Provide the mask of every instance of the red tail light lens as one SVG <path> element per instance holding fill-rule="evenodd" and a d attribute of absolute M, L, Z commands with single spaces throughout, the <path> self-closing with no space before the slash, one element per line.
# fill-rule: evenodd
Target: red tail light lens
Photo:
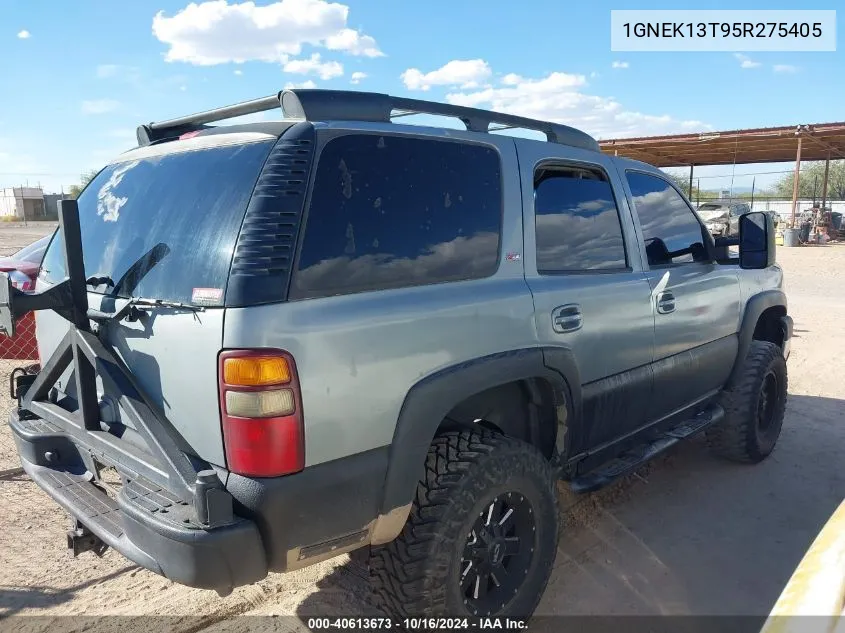
<path fill-rule="evenodd" d="M 8 274 L 12 286 L 22 291 L 30 292 L 35 290 L 35 284 L 34 280 L 24 273 L 17 270 L 12 270 Z"/>
<path fill-rule="evenodd" d="M 229 470 L 240 475 L 260 477 L 274 477 L 298 472 L 304 468 L 304 431 L 300 388 L 294 360 L 287 352 L 271 349 L 228 350 L 220 354 L 218 371 L 220 403 L 225 451 Z"/>

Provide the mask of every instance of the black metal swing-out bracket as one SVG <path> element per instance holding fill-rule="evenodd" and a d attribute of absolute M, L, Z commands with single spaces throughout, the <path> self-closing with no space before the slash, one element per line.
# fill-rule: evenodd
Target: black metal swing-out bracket
<path fill-rule="evenodd" d="M 59 201 L 59 226 L 64 238 L 64 253 L 67 279 L 38 294 L 26 294 L 13 287 L 7 275 L 0 272 L 0 334 L 15 336 L 15 321 L 28 312 L 51 309 L 70 322 L 69 330 L 38 374 L 15 375 L 12 390 L 18 397 L 19 414 L 23 417 L 37 417 L 56 425 L 90 451 L 91 455 L 108 455 L 117 469 L 139 475 L 193 503 L 199 523 L 208 529 L 229 524 L 233 521 L 232 498 L 224 488 L 215 470 L 207 466 L 198 470 L 180 447 L 185 445 L 183 438 L 146 394 L 129 369 L 111 346 L 92 331 L 91 318 L 102 318 L 102 313 L 88 308 L 87 282 L 85 277 L 78 207 L 75 200 Z M 108 432 L 101 422 L 96 380 L 97 374 L 101 378 L 105 393 L 117 399 L 123 415 L 143 440 L 156 462 L 152 463 L 133 447 Z M 70 411 L 49 400 L 49 392 L 71 364 L 73 368 L 78 406 L 75 411 Z"/>

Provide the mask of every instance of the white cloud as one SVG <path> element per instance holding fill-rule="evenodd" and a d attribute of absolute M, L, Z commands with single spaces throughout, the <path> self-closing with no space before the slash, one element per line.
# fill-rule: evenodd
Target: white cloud
<path fill-rule="evenodd" d="M 235 75 L 237 76 L 241 76 L 243 75 L 243 71 L 239 69 L 236 69 L 234 72 Z"/>
<path fill-rule="evenodd" d="M 750 69 L 760 67 L 761 63 L 752 60 L 745 55 L 739 53 L 735 53 L 734 56 L 740 63 L 740 67 L 744 69 Z"/>
<path fill-rule="evenodd" d="M 773 66 L 773 71 L 779 73 L 794 73 L 798 72 L 799 68 L 797 66 L 791 65 L 779 64 Z"/>
<path fill-rule="evenodd" d="M 628 69 L 629 67 L 629 62 L 625 61 L 613 61 L 611 65 L 613 69 Z"/>
<path fill-rule="evenodd" d="M 283 88 L 287 90 L 298 88 L 301 89 L 313 89 L 317 88 L 317 84 L 313 80 L 309 80 L 300 83 L 296 83 L 290 82 L 286 83 Z"/>
<path fill-rule="evenodd" d="M 659 115 L 647 114 L 627 109 L 613 98 L 586 94 L 580 90 L 586 85 L 586 79 L 583 75 L 554 72 L 542 78 L 534 79 L 511 74 L 502 78 L 499 86 L 448 94 L 445 100 L 456 105 L 486 108 L 501 112 L 510 113 L 538 119 L 560 122 L 583 130 L 598 138 L 611 138 L 629 136 L 643 136 L 678 132 L 707 130 L 711 128 L 700 121 L 679 120 L 667 114 Z"/>
<path fill-rule="evenodd" d="M 339 51 L 343 51 L 356 56 L 377 57 L 385 56 L 379 49 L 374 39 L 371 37 L 349 28 L 345 28 L 339 32 L 326 38 L 325 45 L 329 50 Z"/>
<path fill-rule="evenodd" d="M 333 61 L 329 61 L 323 62 L 319 53 L 313 53 L 309 59 L 295 59 L 287 61 L 283 67 L 283 71 L 295 74 L 316 74 L 323 80 L 327 80 L 344 75 L 343 67 L 339 62 Z"/>
<path fill-rule="evenodd" d="M 598 72 L 594 71 L 593 70 L 590 74 L 590 78 L 593 79 L 600 77 L 600 75 Z"/>
<path fill-rule="evenodd" d="M 22 30 L 17 33 L 17 37 L 20 39 L 28 39 L 31 37 L 31 33 L 27 30 Z"/>
<path fill-rule="evenodd" d="M 478 87 L 479 83 L 489 78 L 493 74 L 487 62 L 481 59 L 472 60 L 452 60 L 440 68 L 424 74 L 418 68 L 411 68 L 402 73 L 401 78 L 408 89 L 428 91 L 432 86 L 459 86 L 466 89 Z"/>
<path fill-rule="evenodd" d="M 104 114 L 111 112 L 117 109 L 120 104 L 118 101 L 110 99 L 100 99 L 98 100 L 84 100 L 81 105 L 81 109 L 84 114 L 89 114 L 93 115 Z"/>
<path fill-rule="evenodd" d="M 352 73 L 350 81 L 351 84 L 358 84 L 364 79 L 368 77 L 367 73 L 358 71 Z"/>
<path fill-rule="evenodd" d="M 261 6 L 248 2 L 230 4 L 225 0 L 212 0 L 199 3 L 191 3 L 170 18 L 160 11 L 154 18 L 152 28 L 156 38 L 170 47 L 165 56 L 166 61 L 181 61 L 199 65 L 209 65 L 256 60 L 268 62 L 286 62 L 289 55 L 300 55 L 303 45 L 322 46 L 330 50 L 341 51 L 354 55 L 377 57 L 383 55 L 374 39 L 347 27 L 349 7 L 339 3 L 322 0 L 282 0 Z"/>

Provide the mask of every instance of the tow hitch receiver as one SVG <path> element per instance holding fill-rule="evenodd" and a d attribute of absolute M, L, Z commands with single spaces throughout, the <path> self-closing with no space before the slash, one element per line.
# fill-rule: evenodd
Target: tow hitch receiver
<path fill-rule="evenodd" d="M 89 551 L 94 552 L 98 557 L 102 557 L 109 547 L 98 537 L 92 533 L 78 520 L 74 520 L 74 527 L 67 531 L 67 537 L 68 549 L 75 559 L 80 554 Z"/>

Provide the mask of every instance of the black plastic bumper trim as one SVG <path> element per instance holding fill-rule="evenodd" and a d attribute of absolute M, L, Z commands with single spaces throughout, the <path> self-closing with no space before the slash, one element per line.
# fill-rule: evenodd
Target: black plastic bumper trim
<path fill-rule="evenodd" d="M 241 517 L 229 525 L 208 530 L 181 526 L 128 499 L 123 489 L 115 500 L 92 482 L 92 474 L 85 464 L 90 458 L 84 459 L 71 437 L 57 432 L 40 434 L 22 433 L 14 411 L 10 420 L 23 468 L 33 481 L 72 516 L 104 542 L 133 562 L 178 583 L 199 588 L 216 590 L 222 594 L 228 593 L 235 587 L 253 583 L 267 576 L 267 560 L 256 522 Z M 55 465 L 44 463 L 45 448 L 61 458 Z"/>

